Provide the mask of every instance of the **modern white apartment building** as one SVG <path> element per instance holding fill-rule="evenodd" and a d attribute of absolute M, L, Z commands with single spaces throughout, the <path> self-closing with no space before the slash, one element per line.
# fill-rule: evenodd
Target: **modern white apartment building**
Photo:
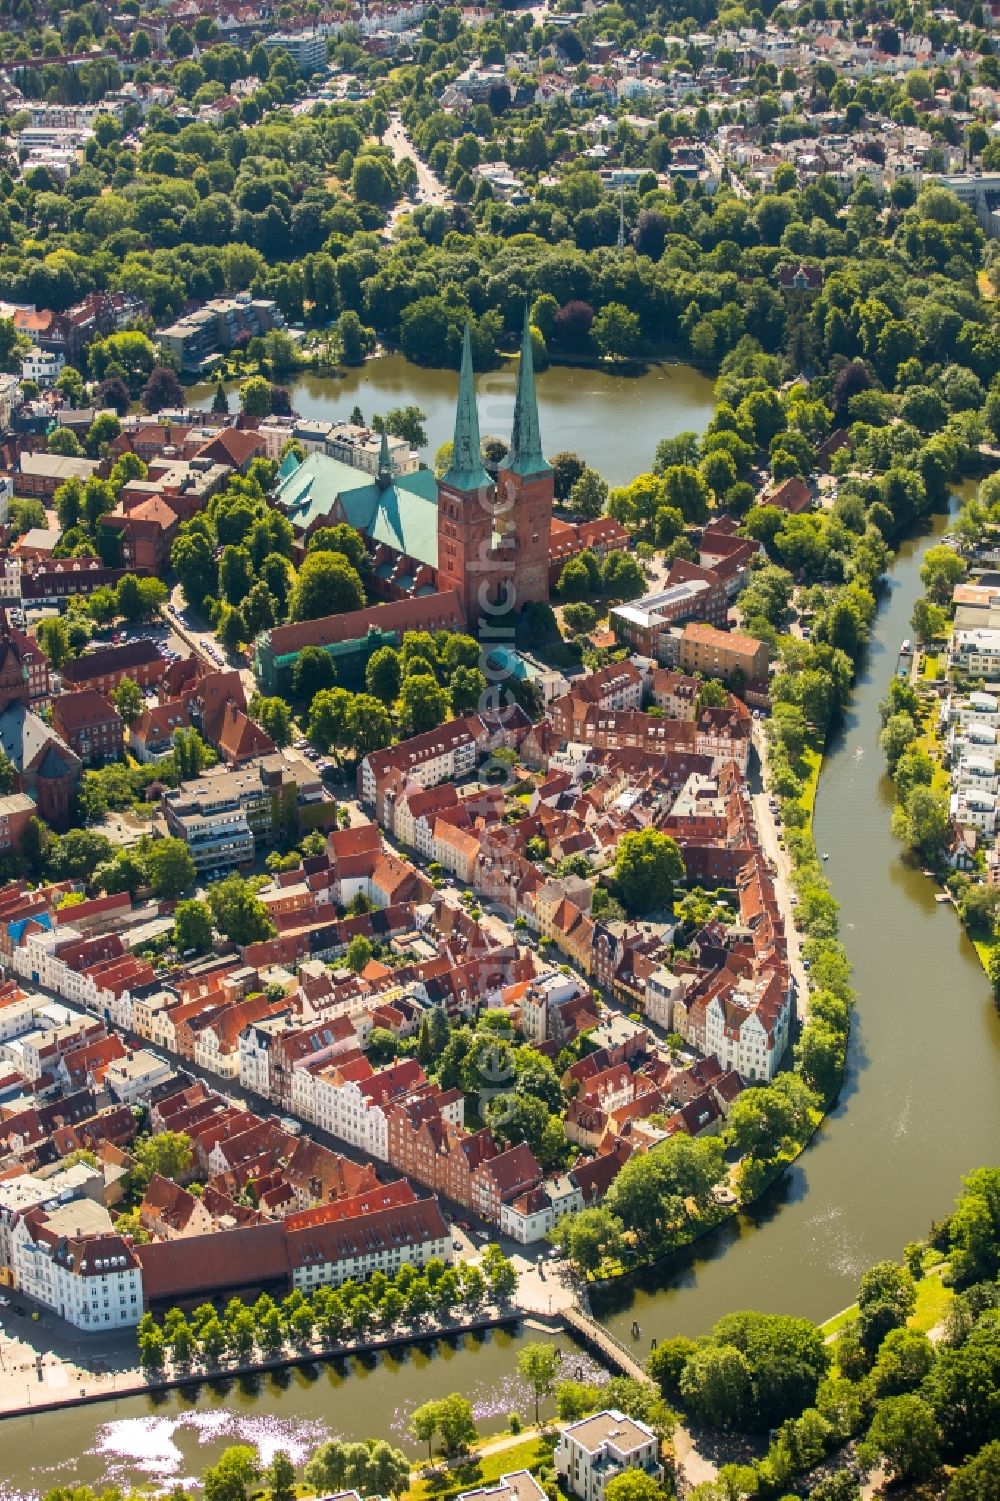
<path fill-rule="evenodd" d="M 652 1428 L 613 1409 L 608 1409 L 569 1425 L 562 1431 L 554 1453 L 554 1462 L 557 1473 L 570 1491 L 582 1501 L 603 1501 L 608 1480 L 631 1468 L 641 1469 L 659 1481 L 663 1475 L 663 1468 L 659 1461 L 659 1444 Z"/>

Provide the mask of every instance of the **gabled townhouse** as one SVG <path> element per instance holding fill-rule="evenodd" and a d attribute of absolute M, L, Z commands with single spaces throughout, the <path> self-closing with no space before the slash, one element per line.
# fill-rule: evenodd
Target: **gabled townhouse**
<path fill-rule="evenodd" d="M 477 737 L 482 727 L 473 717 L 452 720 L 435 729 L 401 742 L 392 748 L 371 753 L 361 760 L 358 775 L 358 791 L 362 802 L 373 810 L 379 823 L 386 827 L 392 827 L 393 804 L 401 786 L 413 779 L 426 789 L 442 782 L 459 780 L 474 769 L 478 754 Z"/>

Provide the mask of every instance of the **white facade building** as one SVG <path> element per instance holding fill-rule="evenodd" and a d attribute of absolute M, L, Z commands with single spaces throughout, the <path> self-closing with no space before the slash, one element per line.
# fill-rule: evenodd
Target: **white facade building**
<path fill-rule="evenodd" d="M 77 1236 L 74 1231 L 67 1232 L 74 1219 L 82 1219 L 81 1206 L 70 1204 L 50 1215 L 35 1212 L 20 1220 L 12 1234 L 12 1256 L 15 1281 L 18 1290 L 84 1332 L 97 1333 L 137 1325 L 143 1311 L 141 1269 L 127 1241 L 110 1230 Z"/>
<path fill-rule="evenodd" d="M 555 1469 L 569 1490 L 582 1501 L 604 1501 L 606 1482 L 629 1468 L 641 1469 L 658 1481 L 662 1479 L 663 1468 L 659 1461 L 659 1443 L 652 1429 L 640 1421 L 627 1417 L 612 1408 L 569 1425 L 562 1431 L 554 1453 Z"/>
<path fill-rule="evenodd" d="M 22 380 L 32 380 L 42 387 L 50 386 L 54 383 L 66 363 L 62 353 L 45 351 L 34 345 L 22 358 L 21 375 Z"/>

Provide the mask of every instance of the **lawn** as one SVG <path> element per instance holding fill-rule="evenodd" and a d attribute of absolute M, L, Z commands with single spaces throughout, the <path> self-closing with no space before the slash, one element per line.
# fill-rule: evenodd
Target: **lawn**
<path fill-rule="evenodd" d="M 823 757 L 822 746 L 806 745 L 800 758 L 800 763 L 804 770 L 803 780 L 803 789 L 799 800 L 807 812 L 811 823 L 813 815 L 819 778 Z"/>
<path fill-rule="evenodd" d="M 923 666 L 922 675 L 924 679 L 931 681 L 935 681 L 938 675 L 940 659 L 938 654 L 925 654 L 923 662 Z"/>
<path fill-rule="evenodd" d="M 541 1436 L 536 1433 L 527 1437 L 520 1443 L 480 1457 L 472 1456 L 464 1463 L 430 1477 L 420 1477 L 407 1494 L 407 1501 L 445 1501 L 465 1490 L 498 1481 L 502 1475 L 524 1469 L 533 1469 L 541 1464 L 550 1462 L 555 1444 L 555 1436 Z"/>
<path fill-rule="evenodd" d="M 857 1304 L 852 1304 L 820 1325 L 820 1332 L 828 1339 L 839 1333 L 841 1329 L 857 1315 Z"/>
<path fill-rule="evenodd" d="M 908 1327 L 926 1333 L 942 1322 L 954 1297 L 953 1289 L 943 1284 L 939 1270 L 935 1269 L 923 1277 L 916 1285 L 916 1306 L 908 1321 Z M 820 1325 L 820 1330 L 826 1339 L 832 1338 L 848 1323 L 857 1316 L 858 1310 L 857 1304 L 853 1304 Z"/>
<path fill-rule="evenodd" d="M 974 945 L 984 971 L 988 976 L 990 972 L 990 964 L 993 953 L 1000 947 L 1000 939 L 987 940 L 973 939 Z"/>
<path fill-rule="evenodd" d="M 917 1297 L 916 1307 L 908 1322 L 910 1327 L 921 1332 L 928 1333 L 944 1319 L 955 1296 L 954 1290 L 943 1283 L 940 1274 L 932 1273 L 923 1277 L 916 1287 Z"/>

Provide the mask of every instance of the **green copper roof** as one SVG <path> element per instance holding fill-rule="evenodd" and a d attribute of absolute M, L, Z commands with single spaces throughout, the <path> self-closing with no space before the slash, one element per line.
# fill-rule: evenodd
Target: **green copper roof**
<path fill-rule="evenodd" d="M 526 304 L 510 452 L 502 467 L 523 476 L 546 474 L 551 471 L 542 451 L 535 384 L 529 312 Z"/>
<path fill-rule="evenodd" d="M 442 482 L 455 490 L 466 492 L 478 491 L 492 482 L 482 463 L 480 437 L 469 328 L 466 323 L 463 346 L 460 380 L 456 412 L 452 460 Z"/>
<path fill-rule="evenodd" d="M 402 476 L 395 476 L 384 486 L 369 475 L 322 453 L 311 453 L 279 486 L 274 500 L 300 534 L 315 525 L 333 525 L 341 518 L 375 542 L 384 542 L 417 561 L 437 567 L 437 487 L 432 470 L 421 469 Z"/>

